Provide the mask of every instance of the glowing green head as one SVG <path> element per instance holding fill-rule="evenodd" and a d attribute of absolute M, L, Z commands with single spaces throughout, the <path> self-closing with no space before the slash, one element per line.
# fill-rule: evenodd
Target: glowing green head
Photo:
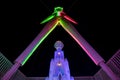
<path fill-rule="evenodd" d="M 54 12 L 62 12 L 63 10 L 63 8 L 61 7 L 55 7 L 54 10 Z"/>
<path fill-rule="evenodd" d="M 57 13 L 57 16 L 60 16 L 60 12 L 64 11 L 63 10 L 63 8 L 61 7 L 55 7 L 54 9 L 54 13 Z"/>

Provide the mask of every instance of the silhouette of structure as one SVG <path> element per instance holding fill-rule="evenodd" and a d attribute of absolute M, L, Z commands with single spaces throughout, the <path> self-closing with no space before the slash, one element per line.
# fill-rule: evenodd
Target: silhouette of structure
<path fill-rule="evenodd" d="M 38 35 L 28 46 L 15 61 L 14 64 L 5 74 L 2 78 L 1 80 L 7 80 L 11 79 L 11 77 L 15 74 L 19 67 L 24 65 L 33 53 L 37 48 L 44 40 L 56 27 L 59 23 L 63 28 L 64 30 L 65 28 L 65 30 L 79 45 L 86 53 L 98 67 L 99 65 L 105 73 L 106 74 L 108 75 L 111 80 L 120 80 L 117 78 L 119 78 L 111 69 L 108 65 L 105 64 L 105 61 L 95 50 L 78 32 L 73 26 L 70 22 L 75 23 L 73 24 L 77 24 L 78 23 L 73 20 L 73 19 L 68 16 L 63 12 L 63 8 L 61 7 L 56 7 L 54 10 L 53 14 L 41 22 L 42 24 L 46 22 L 48 22 L 41 32 Z M 58 51 L 59 51 L 61 47 L 56 47 Z M 62 66 L 62 70 L 63 68 L 66 69 L 70 69 L 68 68 L 64 68 L 66 67 Z M 62 78 L 62 74 L 61 76 L 58 77 L 61 78 Z M 67 79 L 64 80 L 71 80 L 67 78 Z M 59 62 L 58 65 L 61 65 Z M 53 76 L 51 72 L 50 72 L 52 76 Z M 50 69 L 52 69 L 51 67 Z M 66 62 L 67 64 L 67 61 Z M 63 63 L 64 65 L 64 62 Z M 68 74 L 67 75 L 68 77 Z M 70 76 L 69 77 L 70 79 Z"/>

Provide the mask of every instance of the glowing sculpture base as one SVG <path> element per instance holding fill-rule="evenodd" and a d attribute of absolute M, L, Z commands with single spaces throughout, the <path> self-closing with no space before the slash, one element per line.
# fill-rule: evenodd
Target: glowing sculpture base
<path fill-rule="evenodd" d="M 64 53 L 61 49 L 63 48 L 63 43 L 61 41 L 57 41 L 55 44 L 56 51 L 55 51 L 54 55 L 54 59 L 51 60 L 49 73 L 49 77 L 46 78 L 46 80 L 74 80 L 74 78 L 70 76 L 69 64 L 68 63 L 67 59 L 64 59 Z"/>

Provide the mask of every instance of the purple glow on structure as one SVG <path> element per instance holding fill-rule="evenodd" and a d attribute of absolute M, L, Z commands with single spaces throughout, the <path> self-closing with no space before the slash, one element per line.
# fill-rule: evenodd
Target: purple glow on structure
<path fill-rule="evenodd" d="M 73 38 L 82 48 L 93 61 L 95 64 L 101 66 L 101 67 L 112 80 L 120 80 L 118 78 L 108 66 L 104 63 L 104 59 L 91 47 L 93 46 L 90 46 L 90 45 L 77 31 L 70 23 L 65 20 L 62 20 L 61 18 L 60 23 L 62 26 Z"/>
<path fill-rule="evenodd" d="M 61 18 L 60 23 L 62 26 L 73 38 L 82 48 L 93 61 L 96 65 L 100 65 L 98 64 L 102 61 L 104 61 L 102 57 L 100 57 L 98 53 L 90 46 L 87 42 L 78 32 L 68 21 L 62 19 Z"/>
<path fill-rule="evenodd" d="M 43 29 L 38 35 L 30 44 L 29 46 L 28 44 L 28 46 L 22 53 L 15 61 L 16 62 L 21 63 L 21 65 L 24 65 L 26 62 L 37 48 L 44 40 L 55 28 L 57 25 L 58 24 L 57 19 L 52 20 L 51 22 L 47 23 L 47 24 Z"/>
<path fill-rule="evenodd" d="M 17 71 L 20 65 L 21 64 L 15 63 L 17 64 L 13 65 L 11 69 L 9 70 L 8 71 L 2 78 L 1 80 L 9 80 L 13 74 Z"/>
<path fill-rule="evenodd" d="M 18 69 L 19 67 L 24 65 L 26 63 L 33 53 L 37 48 L 44 40 L 50 33 L 54 30 L 58 23 L 58 21 L 55 17 L 55 19 L 48 23 L 47 24 L 43 29 L 38 35 L 30 44 L 29 46 L 28 44 L 28 46 L 21 54 L 15 61 L 15 63 L 11 68 L 8 72 L 7 70 L 7 73 L 3 76 L 2 80 L 9 80 L 12 76 Z"/>
<path fill-rule="evenodd" d="M 49 77 L 48 77 L 44 80 L 60 80 L 58 79 L 63 80 L 74 80 L 74 78 L 70 76 L 69 65 L 67 59 L 64 59 L 64 52 L 62 50 L 63 46 L 64 46 L 62 42 L 61 41 L 57 41 L 54 46 L 56 49 L 55 53 L 54 54 L 54 59 L 51 60 L 50 64 Z"/>

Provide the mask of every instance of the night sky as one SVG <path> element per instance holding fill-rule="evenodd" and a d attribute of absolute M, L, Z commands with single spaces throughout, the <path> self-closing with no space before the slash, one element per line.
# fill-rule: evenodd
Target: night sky
<path fill-rule="evenodd" d="M 4 6 L 1 7 L 1 11 L 0 38 L 0 52 L 1 52 L 13 63 L 14 61 L 38 34 L 43 28 L 46 24 L 40 24 L 40 22 L 48 16 L 54 11 L 54 7 L 58 6 L 62 6 L 64 8 L 64 12 L 78 22 L 78 25 L 73 24 L 74 26 L 78 31 L 93 47 L 105 60 L 106 61 L 108 61 L 117 50 L 120 49 L 120 29 L 119 31 L 120 24 L 118 24 L 119 19 L 118 16 L 118 6 L 117 2 L 101 2 L 89 2 L 77 0 L 41 0 L 25 1 L 21 0 L 17 1 L 17 0 L 13 1 L 9 0 L 7 1 L 1 2 Z M 64 29 L 60 26 L 58 26 L 43 42 L 34 53 L 24 66 L 20 67 L 19 69 L 27 76 L 48 76 L 49 70 L 50 61 L 54 56 L 54 50 L 55 52 L 54 44 L 57 40 L 61 40 L 64 44 L 64 49 L 63 47 L 65 57 L 68 59 L 69 63 L 70 71 L 72 76 L 91 76 L 95 74 L 100 68 L 100 67 L 95 65 L 92 61 L 87 55 Z"/>

